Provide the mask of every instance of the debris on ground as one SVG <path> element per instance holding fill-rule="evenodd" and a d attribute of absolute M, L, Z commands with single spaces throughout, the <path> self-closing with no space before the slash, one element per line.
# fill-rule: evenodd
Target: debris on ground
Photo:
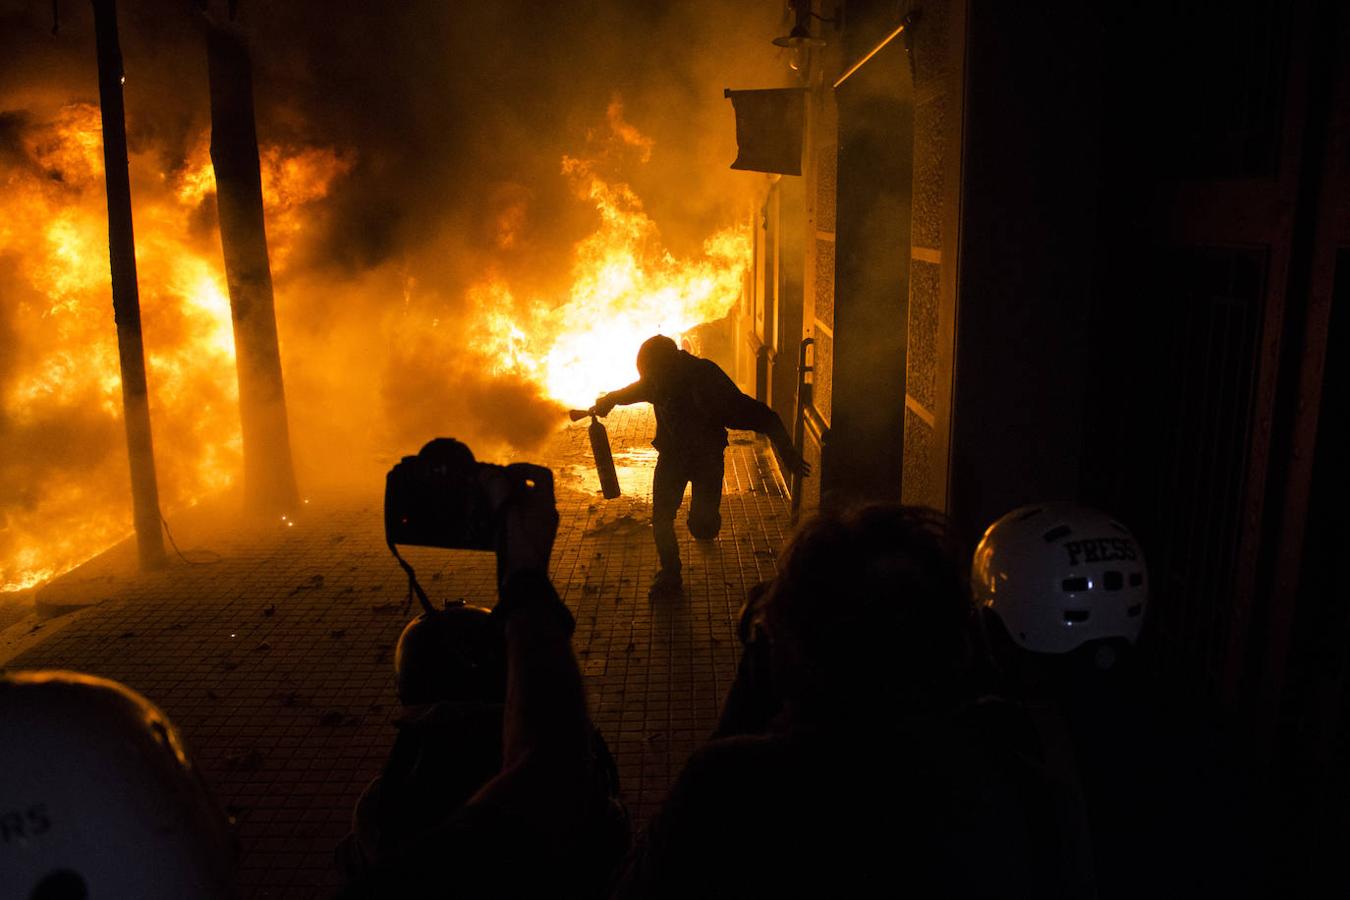
<path fill-rule="evenodd" d="M 343 712 L 340 710 L 331 710 L 320 717 L 319 724 L 323 726 L 330 727 L 342 726 L 355 724 L 357 720 L 355 717 Z"/>
<path fill-rule="evenodd" d="M 264 760 L 263 754 L 256 748 L 234 750 L 226 755 L 222 762 L 222 767 L 228 771 L 252 772 L 257 771 L 262 767 Z"/>
<path fill-rule="evenodd" d="M 303 591 L 319 589 L 324 586 L 324 577 L 321 573 L 312 576 L 305 582 L 295 588 L 286 596 L 295 596 Z"/>
<path fill-rule="evenodd" d="M 650 519 L 639 519 L 629 514 L 625 514 L 614 519 L 603 522 L 583 532 L 583 537 L 608 536 L 630 536 L 646 530 L 650 525 Z"/>

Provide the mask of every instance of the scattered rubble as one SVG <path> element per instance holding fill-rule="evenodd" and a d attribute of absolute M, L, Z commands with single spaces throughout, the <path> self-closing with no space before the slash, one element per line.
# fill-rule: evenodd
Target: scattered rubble
<path fill-rule="evenodd" d="M 340 710 L 331 710 L 319 717 L 319 724 L 326 727 L 349 726 L 357 723 L 357 718 Z"/>
<path fill-rule="evenodd" d="M 257 771 L 262 767 L 264 760 L 263 754 L 256 748 L 234 750 L 227 754 L 222 761 L 222 768 L 228 771 L 251 772 Z"/>
<path fill-rule="evenodd" d="M 322 588 L 325 580 L 323 574 L 317 574 L 310 577 L 307 581 L 293 589 L 287 596 L 294 596 L 304 591 Z"/>

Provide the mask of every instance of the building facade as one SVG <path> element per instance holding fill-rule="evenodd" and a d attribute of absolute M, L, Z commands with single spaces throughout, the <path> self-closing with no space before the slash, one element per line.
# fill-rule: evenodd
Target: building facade
<path fill-rule="evenodd" d="M 1244 722 L 1256 745 L 1319 775 L 1307 782 L 1350 802 L 1345 752 L 1350 736 L 1350 592 L 1337 585 L 1332 568 L 1344 535 L 1342 457 L 1344 310 L 1350 277 L 1350 13 L 1340 4 L 1315 0 L 1164 4 L 1141 19 L 1137 8 L 1079 3 L 1018 4 L 979 0 L 803 2 L 790 3 L 784 26 L 805 25 L 813 44 L 795 49 L 785 81 L 808 91 L 802 176 L 765 176 L 756 216 L 756 264 L 737 323 L 737 371 L 744 385 L 795 425 L 815 474 L 793 489 L 800 508 L 889 498 L 941 509 L 971 544 L 995 518 L 1024 503 L 1068 498 L 1109 510 L 1133 527 L 1148 555 L 1152 598 L 1146 634 L 1157 676 Z M 1346 834 L 1349 802 L 1324 807 L 1323 834 Z"/>

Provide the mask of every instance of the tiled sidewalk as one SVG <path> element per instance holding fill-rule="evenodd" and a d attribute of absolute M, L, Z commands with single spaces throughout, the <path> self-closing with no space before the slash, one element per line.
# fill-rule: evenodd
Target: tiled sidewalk
<path fill-rule="evenodd" d="M 385 760 L 398 710 L 392 683 L 392 647 L 404 623 L 406 581 L 383 544 L 380 485 L 360 500 L 316 496 L 296 525 L 247 535 L 199 522 L 176 537 L 189 558 L 210 563 L 178 566 L 157 576 L 92 583 L 77 572 L 44 590 L 44 601 L 59 604 L 63 593 L 106 596 L 99 605 L 46 622 L 12 629 L 0 646 L 0 662 L 11 668 L 62 667 L 95 673 L 126 682 L 160 705 L 181 728 L 196 759 L 240 826 L 242 877 L 248 896 L 327 896 L 336 884 L 331 850 L 347 830 L 356 797 Z M 649 526 L 653 423 L 648 408 L 617 410 L 607 421 L 625 496 L 611 502 L 600 499 L 584 422 L 561 431 L 537 460 L 555 468 L 562 522 L 553 557 L 553 579 L 578 622 L 574 643 L 586 680 L 593 715 L 618 758 L 628 802 L 639 823 L 652 813 L 681 763 L 711 728 L 736 664 L 735 618 L 747 587 L 770 574 L 789 525 L 784 485 L 766 445 L 747 434 L 733 433 L 727 459 L 723 533 L 714 545 L 694 545 L 679 519 L 687 591 L 683 601 L 653 605 L 645 593 L 657 562 Z M 490 606 L 494 571 L 490 556 L 409 548 L 406 554 L 433 599 L 461 597 Z"/>

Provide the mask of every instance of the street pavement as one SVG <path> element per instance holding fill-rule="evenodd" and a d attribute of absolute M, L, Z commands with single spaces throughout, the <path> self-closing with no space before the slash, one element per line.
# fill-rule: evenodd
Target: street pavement
<path fill-rule="evenodd" d="M 397 636 L 408 619 L 407 582 L 383 543 L 381 482 L 362 495 L 318 494 L 292 522 L 241 528 L 206 505 L 171 522 L 182 555 L 168 571 L 144 576 L 126 575 L 133 548 L 125 545 L 41 589 L 37 611 L 0 632 L 0 667 L 74 669 L 123 681 L 159 705 L 179 727 L 195 760 L 238 825 L 244 894 L 256 897 L 327 896 L 337 884 L 332 848 L 349 829 L 354 801 L 385 760 L 400 710 L 393 689 L 392 654 Z M 639 825 L 653 813 L 685 759 L 711 730 L 738 660 L 735 619 L 747 588 L 771 574 L 789 527 L 785 486 L 766 443 L 749 433 L 733 432 L 727 455 L 723 532 L 715 543 L 692 542 L 683 524 L 688 501 L 677 522 L 685 568 L 685 597 L 653 603 L 645 591 L 657 564 L 649 526 L 653 419 L 646 406 L 616 410 L 607 420 L 624 496 L 603 501 L 591 461 L 586 421 L 564 428 L 532 459 L 555 469 L 561 521 L 551 569 L 555 584 L 577 621 L 574 644 L 586 683 L 592 715 L 618 759 L 626 799 Z M 490 555 L 407 547 L 406 554 L 433 600 L 464 598 L 489 607 L 493 601 L 494 564 Z"/>

